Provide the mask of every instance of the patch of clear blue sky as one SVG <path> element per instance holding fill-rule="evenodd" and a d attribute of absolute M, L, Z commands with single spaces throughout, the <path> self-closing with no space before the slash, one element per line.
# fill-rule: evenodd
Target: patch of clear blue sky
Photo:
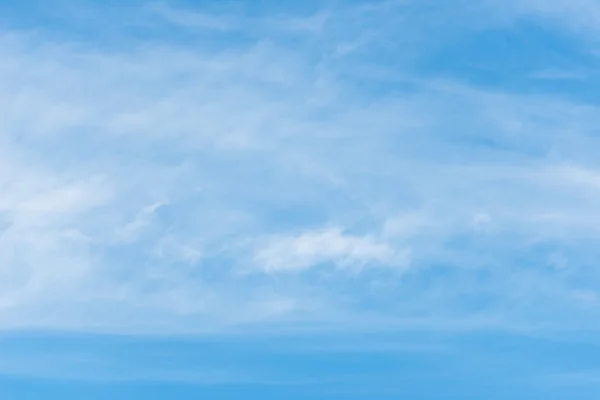
<path fill-rule="evenodd" d="M 564 367 L 590 369 L 595 367 L 599 349 L 588 341 L 564 342 L 548 339 L 489 333 L 452 335 L 417 332 L 371 334 L 338 334 L 262 336 L 249 335 L 214 338 L 173 337 L 151 338 L 94 335 L 18 334 L 4 335 L 0 346 L 3 356 L 0 368 L 12 371 L 0 377 L 3 399 L 61 398 L 118 399 L 144 398 L 151 399 L 175 398 L 191 399 L 206 395 L 211 398 L 234 399 L 247 397 L 305 399 L 413 398 L 422 399 L 560 399 L 564 398 L 593 399 L 595 395 L 593 376 L 564 376 Z"/>
<path fill-rule="evenodd" d="M 75 335 L 68 333 L 0 333 L 0 396 L 1 400 L 58 399 L 243 399 L 248 398 L 271 399 L 476 399 L 496 400 L 511 399 L 596 399 L 600 393 L 597 376 L 598 342 L 592 336 L 562 341 L 545 337 L 489 332 L 436 333 L 434 328 L 429 330 L 402 328 L 383 333 L 346 332 L 281 334 L 261 333 L 203 337 L 164 336 L 160 337 L 97 335 Z M 388 30 L 390 36 L 351 56 L 353 63 L 333 63 L 340 77 L 348 79 L 355 91 L 371 98 L 390 97 L 412 90 L 411 80 L 449 79 L 481 88 L 526 95 L 551 95 L 595 105 L 600 99 L 597 56 L 590 51 L 590 41 L 542 20 L 524 18 L 516 23 L 473 30 L 462 27 L 459 19 L 450 27 L 437 28 L 434 18 L 429 35 L 413 37 L 410 29 Z M 168 26 L 149 27 L 126 18 L 146 1 L 121 2 L 31 1 L 0 1 L 0 27 L 6 31 L 33 32 L 57 40 L 122 52 L 141 43 L 167 41 L 182 46 L 230 46 L 258 39 L 263 33 L 251 30 L 195 33 Z M 335 9 L 346 3 L 247 1 L 173 1 L 164 3 L 194 10 L 250 16 L 309 15 L 322 9 Z M 479 237 L 468 236 L 449 239 L 452 249 L 464 248 L 514 263 L 536 264 L 548 243 L 538 244 L 516 255 L 506 255 L 513 247 L 485 241 Z M 277 209 L 258 201 L 256 213 L 263 213 L 277 227 L 290 227 L 324 219 L 327 207 L 288 204 Z M 319 59 L 323 43 L 291 37 L 271 37 Z M 442 263 L 430 276 L 406 278 L 414 281 L 413 289 L 446 274 L 460 276 L 466 272 L 448 271 Z M 440 2 L 427 2 L 426 10 L 407 8 L 406 12 L 425 25 L 428 12 L 442 7 Z M 474 136 L 466 139 L 470 146 L 502 148 L 501 139 Z M 128 262 L 140 262 L 136 255 L 116 249 L 106 257 Z M 393 74 L 398 68 L 411 79 L 376 79 L 376 69 Z M 595 254 L 594 244 L 583 243 L 567 249 L 572 254 Z M 394 300 L 364 297 L 366 304 L 384 311 Z M 479 302 L 503 300 L 475 294 L 467 302 L 476 310 Z M 393 26 L 405 10 L 399 6 L 384 23 Z M 158 217 L 177 216 L 179 211 L 166 207 Z M 354 281 L 348 280 L 346 290 L 364 290 Z M 149 148 L 164 160 L 169 160 L 169 154 Z M 581 255 L 581 264 L 590 265 L 593 261 Z M 208 159 L 209 168 L 221 161 Z M 518 237 L 502 242 L 514 244 Z M 534 148 L 529 154 L 544 152 Z"/>

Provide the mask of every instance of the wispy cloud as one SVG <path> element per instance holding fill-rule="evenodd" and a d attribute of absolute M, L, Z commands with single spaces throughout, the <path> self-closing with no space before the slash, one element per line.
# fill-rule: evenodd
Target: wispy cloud
<path fill-rule="evenodd" d="M 598 105 L 587 98 L 468 82 L 444 70 L 424 70 L 439 49 L 432 41 L 428 17 L 435 21 L 436 37 L 459 42 L 467 28 L 486 30 L 479 20 L 458 28 L 459 16 L 441 7 L 436 13 L 414 2 L 357 3 L 281 15 L 261 9 L 250 13 L 238 10 L 178 9 L 159 3 L 138 9 L 129 17 L 137 23 L 110 31 L 129 40 L 119 47 L 110 37 L 69 39 L 15 28 L 4 31 L 0 53 L 0 144 L 0 278 L 0 327 L 152 331 L 168 325 L 174 330 L 188 331 L 248 324 L 383 321 L 379 326 L 397 326 L 414 321 L 435 327 L 488 325 L 510 329 L 515 326 L 564 326 L 564 320 L 583 318 L 592 329 L 598 283 L 592 267 L 597 248 L 599 214 Z M 499 21 L 501 11 L 482 3 L 463 12 L 483 14 L 482 21 Z M 514 19 L 522 11 L 506 9 Z"/>
<path fill-rule="evenodd" d="M 339 268 L 360 269 L 364 266 L 370 264 L 375 264 L 386 267 L 401 267 L 408 263 L 408 250 L 399 254 L 389 245 L 373 237 L 366 236 L 364 237 L 345 234 L 338 229 L 333 228 L 312 232 L 305 232 L 295 236 L 288 236 L 269 240 L 265 246 L 258 249 L 254 257 L 256 265 L 267 272 L 290 271 L 299 271 L 315 267 L 325 263 L 332 263 Z"/>

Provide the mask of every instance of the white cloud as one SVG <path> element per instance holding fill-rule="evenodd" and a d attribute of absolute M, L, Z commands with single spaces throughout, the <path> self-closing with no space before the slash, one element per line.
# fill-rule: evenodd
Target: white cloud
<path fill-rule="evenodd" d="M 304 232 L 298 235 L 278 237 L 271 239 L 262 247 L 257 250 L 254 256 L 254 261 L 258 268 L 270 273 L 292 271 L 300 271 L 316 267 L 323 264 L 330 263 L 341 269 L 351 269 L 359 270 L 365 266 L 371 264 L 391 268 L 405 267 L 408 262 L 408 250 L 397 251 L 388 244 L 370 236 L 358 236 L 346 234 L 336 227 L 322 230 Z"/>
<path fill-rule="evenodd" d="M 118 240 L 127 242 L 134 241 L 151 225 L 153 216 L 157 209 L 158 209 L 166 203 L 158 202 L 142 208 L 131 222 L 126 223 L 125 225 L 117 230 L 115 234 Z"/>

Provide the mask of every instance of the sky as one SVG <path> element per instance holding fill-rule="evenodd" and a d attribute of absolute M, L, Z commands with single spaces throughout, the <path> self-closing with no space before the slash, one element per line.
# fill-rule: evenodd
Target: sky
<path fill-rule="evenodd" d="M 196 0 L 54 0 L 0 0 L 0 396 L 3 400 L 72 399 L 323 399 L 508 400 L 599 399 L 600 389 L 600 177 L 600 4 L 597 0 Z"/>

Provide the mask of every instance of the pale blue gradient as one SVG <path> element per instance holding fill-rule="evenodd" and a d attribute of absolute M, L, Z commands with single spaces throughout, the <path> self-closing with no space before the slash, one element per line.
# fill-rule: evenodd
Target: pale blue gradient
<path fill-rule="evenodd" d="M 0 1 L 0 399 L 180 399 L 205 398 L 376 399 L 596 399 L 600 394 L 600 368 L 596 365 L 600 328 L 600 276 L 596 270 L 600 252 L 600 76 L 600 4 L 595 1 L 522 0 L 254 1 Z"/>

